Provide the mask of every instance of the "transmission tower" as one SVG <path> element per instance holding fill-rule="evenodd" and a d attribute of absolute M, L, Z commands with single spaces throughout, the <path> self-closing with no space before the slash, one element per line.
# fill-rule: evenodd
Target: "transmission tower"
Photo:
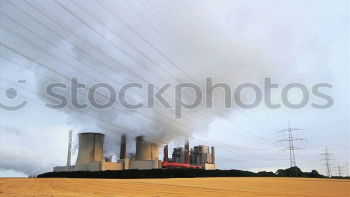
<path fill-rule="evenodd" d="M 346 176 L 349 177 L 349 166 L 350 168 L 349 163 L 348 161 L 345 162 L 345 166 L 346 170 L 345 168 L 346 172 Z"/>
<path fill-rule="evenodd" d="M 344 172 L 343 168 L 339 163 L 338 161 L 337 170 L 337 176 L 341 177 L 341 176 L 345 174 L 346 173 L 342 173 Z"/>
<path fill-rule="evenodd" d="M 342 174 L 341 176 L 341 171 L 342 171 L 340 166 L 338 162 L 337 170 L 338 168 L 338 176 L 340 176 L 341 178 Z"/>
<path fill-rule="evenodd" d="M 323 160 L 325 161 L 326 169 L 326 176 L 328 177 L 332 177 L 331 164 L 330 162 L 331 160 L 330 156 L 334 154 L 332 152 L 331 154 L 328 150 L 328 147 L 326 146 L 325 152 L 319 155 L 324 156 L 324 159 Z"/>
<path fill-rule="evenodd" d="M 279 132 L 288 132 L 288 138 L 282 139 L 283 140 L 278 140 L 278 142 L 288 142 L 288 147 L 283 150 L 289 150 L 290 160 L 290 167 L 295 167 L 296 165 L 295 152 L 293 151 L 302 149 L 303 148 L 295 147 L 294 142 L 295 141 L 302 141 L 307 139 L 299 138 L 295 138 L 293 137 L 293 133 L 294 131 L 303 130 L 303 129 L 296 128 L 292 128 L 290 127 L 290 123 L 288 120 L 288 127 L 289 128 L 278 131 Z"/>

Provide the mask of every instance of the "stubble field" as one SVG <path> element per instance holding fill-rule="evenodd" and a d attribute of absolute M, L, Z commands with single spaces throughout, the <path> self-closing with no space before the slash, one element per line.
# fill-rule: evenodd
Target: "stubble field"
<path fill-rule="evenodd" d="M 228 178 L 187 178 L 165 179 L 79 179 L 57 178 L 0 178 L 0 196 L 100 196 L 211 196 L 301 196 L 320 196 L 335 197 L 350 196 L 350 180 L 291 178 L 251 178 L 232 177 Z"/>

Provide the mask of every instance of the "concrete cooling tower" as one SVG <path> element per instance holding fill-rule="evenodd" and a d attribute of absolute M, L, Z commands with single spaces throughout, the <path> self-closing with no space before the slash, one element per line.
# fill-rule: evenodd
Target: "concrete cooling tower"
<path fill-rule="evenodd" d="M 145 141 L 143 136 L 139 136 L 137 137 L 136 138 L 136 155 L 135 159 L 138 160 L 158 160 L 159 158 L 159 147 L 157 144 Z"/>
<path fill-rule="evenodd" d="M 79 136 L 79 147 L 78 154 L 75 166 L 75 170 L 78 171 L 83 170 L 87 170 L 87 165 L 96 162 L 102 162 L 104 158 L 103 152 L 104 134 L 98 133 L 80 133 Z"/>

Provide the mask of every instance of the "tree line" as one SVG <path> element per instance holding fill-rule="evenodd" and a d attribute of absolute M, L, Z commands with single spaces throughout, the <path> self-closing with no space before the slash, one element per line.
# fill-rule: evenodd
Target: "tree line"
<path fill-rule="evenodd" d="M 83 171 L 61 172 L 49 172 L 36 176 L 39 178 L 59 177 L 64 178 L 116 178 L 120 179 L 137 178 L 183 178 L 206 177 L 296 177 L 319 178 L 327 178 L 320 174 L 315 170 L 310 171 L 312 172 L 303 172 L 297 167 L 292 167 L 287 169 L 280 169 L 275 172 L 271 172 L 263 171 L 255 173 L 256 172 L 237 170 L 214 170 L 192 169 L 184 169 L 180 168 L 176 169 L 156 169 L 142 170 L 132 169 L 126 170 L 104 171 Z M 333 177 L 336 178 L 341 178 L 339 177 Z"/>

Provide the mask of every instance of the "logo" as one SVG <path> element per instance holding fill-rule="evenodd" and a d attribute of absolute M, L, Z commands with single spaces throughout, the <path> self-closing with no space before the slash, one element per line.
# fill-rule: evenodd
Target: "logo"
<path fill-rule="evenodd" d="M 12 106 L 6 105 L 0 102 L 0 108 L 8 111 L 15 111 L 20 109 L 24 107 L 27 103 L 27 101 L 22 101 L 20 104 Z M 9 99 L 14 99 L 16 98 L 18 94 L 16 89 L 14 88 L 8 88 L 5 93 L 6 97 Z M 26 81 L 24 80 L 18 80 L 17 83 L 26 83 Z"/>

